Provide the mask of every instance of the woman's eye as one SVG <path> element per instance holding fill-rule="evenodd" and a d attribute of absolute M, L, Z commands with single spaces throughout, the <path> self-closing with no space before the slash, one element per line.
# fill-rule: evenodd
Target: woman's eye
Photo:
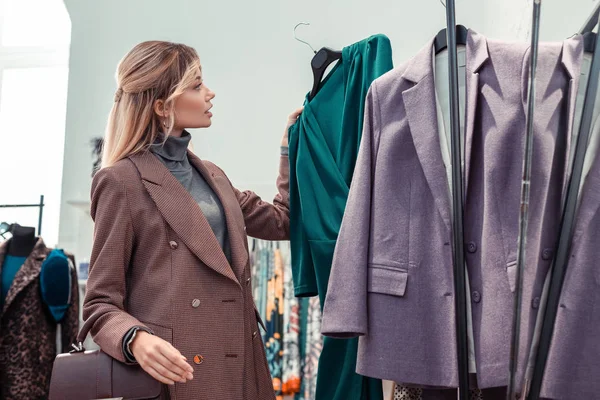
<path fill-rule="evenodd" d="M 202 83 L 198 84 L 195 88 L 195 90 L 200 90 L 202 87 Z"/>

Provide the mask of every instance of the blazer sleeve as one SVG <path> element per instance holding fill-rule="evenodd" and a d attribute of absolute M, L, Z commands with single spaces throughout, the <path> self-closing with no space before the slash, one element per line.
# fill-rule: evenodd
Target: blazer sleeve
<path fill-rule="evenodd" d="M 367 94 L 363 132 L 359 153 L 346 207 L 335 250 L 324 308 L 321 328 L 323 335 L 338 338 L 349 338 L 368 334 L 367 295 L 368 265 L 370 246 L 372 192 L 375 154 L 375 147 L 380 127 L 375 83 Z"/>
<path fill-rule="evenodd" d="M 133 327 L 142 327 L 151 330 L 125 311 L 126 293 L 126 278 L 132 255 L 134 244 L 134 229 L 125 187 L 114 170 L 110 167 L 99 171 L 95 176 L 92 184 L 91 201 L 91 215 L 95 223 L 93 244 L 87 290 L 83 307 L 84 330 L 89 329 L 93 338 L 103 351 L 121 362 L 127 362 L 122 351 L 123 338 Z"/>
<path fill-rule="evenodd" d="M 289 240 L 289 234 L 290 228 L 289 219 L 289 161 L 288 156 L 280 156 L 279 175 L 277 181 L 278 194 L 275 197 L 272 204 L 265 202 L 255 193 L 251 191 L 241 191 L 232 186 L 243 214 L 246 227 L 246 231 L 249 236 L 266 240 Z"/>

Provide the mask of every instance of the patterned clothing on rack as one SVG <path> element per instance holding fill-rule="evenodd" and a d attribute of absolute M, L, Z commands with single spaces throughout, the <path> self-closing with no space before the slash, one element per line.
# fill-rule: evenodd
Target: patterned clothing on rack
<path fill-rule="evenodd" d="M 283 361 L 283 385 L 282 390 L 283 394 L 287 395 L 299 393 L 301 388 L 301 376 L 300 339 L 300 328 L 299 301 L 294 295 L 290 256 L 289 251 L 284 260 L 284 308 Z"/>

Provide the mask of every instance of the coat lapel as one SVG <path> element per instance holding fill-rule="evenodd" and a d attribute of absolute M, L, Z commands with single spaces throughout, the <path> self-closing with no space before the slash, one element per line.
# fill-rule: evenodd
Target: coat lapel
<path fill-rule="evenodd" d="M 17 273 L 7 294 L 2 312 L 2 315 L 4 315 L 19 293 L 23 291 L 27 286 L 39 276 L 41 269 L 42 262 L 48 254 L 49 250 L 45 245 L 42 239 L 40 237 L 31 253 Z M 9 239 L 2 244 L 2 248 L 0 250 L 0 262 L 3 263 L 8 247 Z"/>
<path fill-rule="evenodd" d="M 248 253 L 245 242 L 247 240 L 243 231 L 244 228 L 239 226 L 235 221 L 243 221 L 240 206 L 229 182 L 226 177 L 219 174 L 211 173 L 200 159 L 192 153 L 188 151 L 188 155 L 191 163 L 203 176 L 221 201 L 224 211 L 226 219 L 228 236 L 231 249 L 231 261 L 232 267 L 237 277 L 241 277 L 248 261 Z"/>
<path fill-rule="evenodd" d="M 143 152 L 130 157 L 131 161 L 135 164 L 140 173 L 144 185 L 165 220 L 190 250 L 205 264 L 220 274 L 239 284 L 219 243 L 202 211 L 190 194 L 159 160 L 156 156 L 149 152 Z"/>
<path fill-rule="evenodd" d="M 570 79 L 569 84 L 568 97 L 568 126 L 566 136 L 566 140 L 565 165 L 567 165 L 567 170 L 564 175 L 563 186 L 563 200 L 568 189 L 567 185 L 571 172 L 571 168 L 572 160 L 570 160 L 570 156 L 572 149 L 572 142 L 577 94 L 579 87 L 581 68 L 583 57 L 583 40 L 582 36 L 576 36 L 575 38 L 564 40 L 562 49 L 561 62 Z"/>
<path fill-rule="evenodd" d="M 469 193 L 468 189 L 474 134 L 475 121 L 477 112 L 477 108 L 479 89 L 479 70 L 489 58 L 487 40 L 481 35 L 469 29 L 467 40 L 466 92 L 466 109 L 465 116 L 466 120 L 465 127 L 465 158 L 464 162 L 465 166 L 464 185 L 465 183 L 465 196 Z"/>
<path fill-rule="evenodd" d="M 437 120 L 437 111 L 435 101 L 435 86 L 432 63 L 433 51 L 433 42 L 430 42 L 413 60 L 402 77 L 416 84 L 414 86 L 404 91 L 402 95 L 409 123 L 414 145 L 425 176 L 440 214 L 446 225 L 447 229 L 451 229 L 450 204 L 450 195 L 445 166 L 443 162 Z"/>

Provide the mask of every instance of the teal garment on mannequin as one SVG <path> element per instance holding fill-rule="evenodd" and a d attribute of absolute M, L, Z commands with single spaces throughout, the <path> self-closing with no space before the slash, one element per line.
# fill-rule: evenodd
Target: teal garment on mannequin
<path fill-rule="evenodd" d="M 365 99 L 369 88 L 373 81 L 392 69 L 392 53 L 389 39 L 382 35 L 377 35 L 343 49 L 342 58 L 333 68 L 321 84 L 320 89 L 314 98 L 306 100 L 304 110 L 297 123 L 290 128 L 289 137 L 290 177 L 290 214 L 292 265 L 295 294 L 300 297 L 319 296 L 322 310 L 325 299 L 335 246 L 343 216 L 362 135 Z M 381 381 L 355 374 L 358 343 L 358 338 L 346 340 L 325 337 L 319 365 L 315 400 L 379 400 L 383 398 Z"/>
<path fill-rule="evenodd" d="M 5 259 L 1 267 L 1 281 L 0 304 L 0 311 L 3 308 L 5 300 L 16 275 L 22 266 L 26 262 L 27 257 L 17 257 L 9 255 L 6 255 Z"/>

